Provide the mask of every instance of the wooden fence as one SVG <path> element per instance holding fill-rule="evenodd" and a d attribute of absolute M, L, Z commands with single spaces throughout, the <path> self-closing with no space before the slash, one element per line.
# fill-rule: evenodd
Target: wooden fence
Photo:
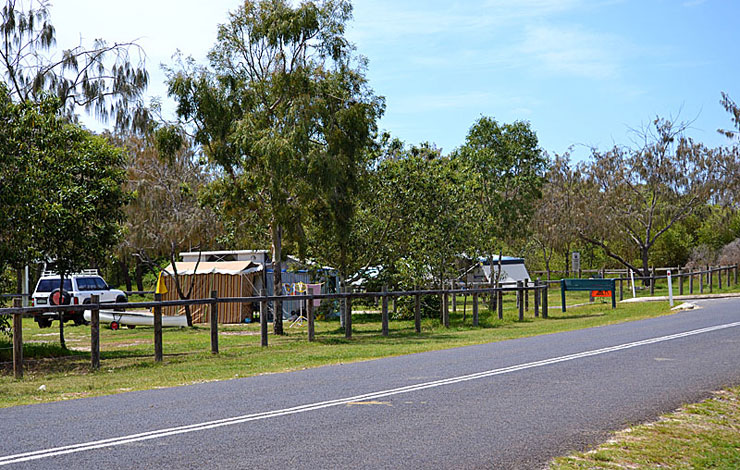
<path fill-rule="evenodd" d="M 729 266 L 707 267 L 703 270 L 696 270 L 692 269 L 686 270 L 680 270 L 671 273 L 671 277 L 678 285 L 678 295 L 686 295 L 686 285 L 688 282 L 688 295 L 693 295 L 697 290 L 699 294 L 704 294 L 706 289 L 709 293 L 713 292 L 716 279 L 716 287 L 720 289 L 731 284 L 737 285 L 738 281 L 738 264 Z M 664 280 L 668 278 L 667 272 L 666 275 L 660 275 L 625 277 L 612 278 L 618 283 L 619 301 L 624 300 L 624 283 L 634 281 L 635 283 L 640 282 L 644 282 L 649 288 L 651 296 L 655 291 L 656 280 Z M 544 281 L 545 282 L 552 285 L 559 284 L 561 280 Z M 606 277 L 601 270 L 602 277 Z"/>
<path fill-rule="evenodd" d="M 330 299 L 345 302 L 343 323 L 346 338 L 352 338 L 352 298 L 380 298 L 382 302 L 381 316 L 383 336 L 389 336 L 389 298 L 414 297 L 414 323 L 416 333 L 421 333 L 421 296 L 440 295 L 442 299 L 441 315 L 443 327 L 450 328 L 448 296 L 467 295 L 472 296 L 472 321 L 474 327 L 479 325 L 479 296 L 484 295 L 496 296 L 498 318 L 503 319 L 503 295 L 509 293 L 516 294 L 519 321 L 524 320 L 524 311 L 528 309 L 530 294 L 533 294 L 534 316 L 547 318 L 548 304 L 548 284 L 537 280 L 533 284 L 518 282 L 516 287 L 398 291 L 373 292 L 305 295 L 297 296 L 276 296 L 236 297 L 220 298 L 214 290 L 208 299 L 161 301 L 161 294 L 155 294 L 154 302 L 140 302 L 104 304 L 105 308 L 140 308 L 153 309 L 155 362 L 163 361 L 162 312 L 163 307 L 190 305 L 207 305 L 209 309 L 211 352 L 218 355 L 218 305 L 233 303 L 256 302 L 260 304 L 261 346 L 268 347 L 268 304 L 278 300 L 306 301 L 308 332 L 308 341 L 315 341 L 314 300 Z M 100 368 L 100 329 L 99 314 L 101 305 L 98 296 L 92 296 L 91 304 L 35 307 L 22 307 L 20 298 L 14 299 L 14 307 L 0 309 L 0 315 L 13 315 L 13 369 L 15 378 L 23 378 L 23 351 L 22 318 L 49 312 L 53 313 L 91 311 L 91 365 L 94 370 Z"/>

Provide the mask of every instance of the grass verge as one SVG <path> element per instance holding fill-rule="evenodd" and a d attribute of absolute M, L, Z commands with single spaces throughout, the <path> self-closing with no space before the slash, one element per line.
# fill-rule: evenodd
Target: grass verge
<path fill-rule="evenodd" d="M 612 311 L 608 303 L 598 303 L 570 309 L 563 315 L 558 308 L 550 308 L 550 319 L 533 318 L 532 304 L 523 323 L 518 321 L 513 298 L 505 298 L 504 319 L 500 320 L 481 306 L 480 328 L 471 327 L 472 303 L 458 298 L 458 313 L 451 313 L 451 328 L 444 329 L 436 319 L 424 319 L 421 334 L 414 333 L 413 321 L 390 321 L 390 337 L 382 337 L 379 313 L 353 314 L 353 338 L 346 341 L 337 321 L 318 321 L 316 342 L 308 344 L 306 326 L 290 328 L 287 322 L 285 336 L 270 335 L 270 348 L 260 347 L 259 325 L 222 325 L 219 337 L 220 355 L 210 355 L 209 329 L 203 326 L 181 329 L 164 329 L 164 361 L 160 365 L 153 362 L 153 328 L 140 328 L 115 330 L 101 329 L 102 364 L 100 371 L 92 371 L 89 366 L 90 331 L 88 327 L 65 327 L 68 353 L 58 347 L 58 329 L 39 329 L 31 319 L 24 319 L 25 378 L 17 381 L 12 376 L 8 341 L 0 338 L 0 361 L 4 361 L 0 374 L 0 407 L 62 400 L 249 376 L 258 374 L 282 372 L 329 364 L 358 361 L 566 331 L 647 318 L 669 313 L 666 302 L 623 305 Z M 568 297 L 569 304 L 587 300 L 587 293 L 575 293 Z M 551 289 L 550 306 L 559 304 L 559 292 Z M 463 318 L 463 304 L 467 307 Z"/>
<path fill-rule="evenodd" d="M 587 469 L 592 470 L 633 469 L 721 469 L 732 470 L 740 468 L 740 388 L 731 388 L 717 393 L 711 398 L 700 403 L 688 405 L 673 413 L 664 416 L 657 422 L 645 424 L 617 433 L 613 439 L 594 450 L 555 459 L 549 466 L 549 470 L 566 470 Z"/>

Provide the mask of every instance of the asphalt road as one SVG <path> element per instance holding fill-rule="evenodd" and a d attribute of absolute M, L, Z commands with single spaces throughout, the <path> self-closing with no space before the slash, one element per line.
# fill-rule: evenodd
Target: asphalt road
<path fill-rule="evenodd" d="M 0 441 L 0 468 L 140 469 L 327 468 L 542 468 L 550 458 L 600 443 L 613 431 L 647 420 L 687 403 L 702 399 L 723 386 L 740 384 L 740 298 L 696 302 L 703 308 L 666 317 L 571 332 L 379 360 L 212 383 L 0 410 L 3 437 Z"/>

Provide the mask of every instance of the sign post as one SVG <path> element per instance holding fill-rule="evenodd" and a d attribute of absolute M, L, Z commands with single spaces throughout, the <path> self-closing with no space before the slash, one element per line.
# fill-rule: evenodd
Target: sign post
<path fill-rule="evenodd" d="M 580 253 L 578 252 L 572 252 L 572 265 L 573 273 L 577 273 L 579 272 L 581 268 L 580 261 Z"/>

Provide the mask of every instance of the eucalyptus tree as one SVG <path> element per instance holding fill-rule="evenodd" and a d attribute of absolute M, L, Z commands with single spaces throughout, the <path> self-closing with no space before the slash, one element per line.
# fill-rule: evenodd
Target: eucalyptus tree
<path fill-rule="evenodd" d="M 49 14 L 49 2 L 45 0 L 6 0 L 0 12 L 0 73 L 4 78 L 12 100 L 16 102 L 30 101 L 37 102 L 47 95 L 55 96 L 59 101 L 60 112 L 74 121 L 77 109 L 82 108 L 104 122 L 112 119 L 117 127 L 141 129 L 146 125 L 148 114 L 142 103 L 141 96 L 148 83 L 143 51 L 135 42 L 119 42 L 109 43 L 102 39 L 97 39 L 89 46 L 81 44 L 58 52 L 54 49 L 56 42 L 56 31 Z"/>
<path fill-rule="evenodd" d="M 723 177 L 717 164 L 717 153 L 685 135 L 688 124 L 657 118 L 650 127 L 639 133 L 641 143 L 635 147 L 616 147 L 604 152 L 593 150 L 591 162 L 585 167 L 585 176 L 579 201 L 578 235 L 582 240 L 602 249 L 606 255 L 630 269 L 649 277 L 650 251 L 661 237 L 676 224 L 688 217 L 711 200 Z M 632 253 L 636 251 L 641 264 L 633 263 Z"/>
<path fill-rule="evenodd" d="M 491 285 L 496 284 L 498 275 L 494 275 L 494 255 L 498 249 L 500 256 L 503 245 L 515 242 L 526 234 L 529 227 L 529 221 L 535 209 L 535 204 L 540 198 L 548 161 L 544 153 L 539 147 L 536 133 L 526 121 L 499 124 L 495 119 L 484 116 L 474 123 L 467 136 L 465 144 L 456 152 L 457 157 L 465 162 L 477 187 L 476 191 L 478 226 L 478 252 L 487 256 L 491 267 Z"/>
<path fill-rule="evenodd" d="M 198 66 L 191 60 L 168 72 L 169 93 L 178 101 L 177 113 L 193 130 L 194 137 L 210 160 L 222 169 L 225 181 L 220 187 L 226 205 L 260 214 L 254 218 L 268 225 L 272 250 L 275 292 L 281 292 L 281 267 L 284 237 L 294 238 L 300 246 L 304 241 L 303 227 L 310 200 L 321 194 L 339 221 L 351 216 L 352 198 L 348 196 L 362 162 L 362 155 L 375 131 L 376 121 L 383 110 L 383 101 L 371 92 L 365 78 L 365 60 L 354 55 L 354 48 L 343 35 L 353 9 L 347 0 L 304 2 L 295 7 L 287 0 L 245 1 L 218 29 L 217 42 L 208 54 L 210 66 Z M 275 302 L 275 334 L 282 334 L 281 302 Z"/>

